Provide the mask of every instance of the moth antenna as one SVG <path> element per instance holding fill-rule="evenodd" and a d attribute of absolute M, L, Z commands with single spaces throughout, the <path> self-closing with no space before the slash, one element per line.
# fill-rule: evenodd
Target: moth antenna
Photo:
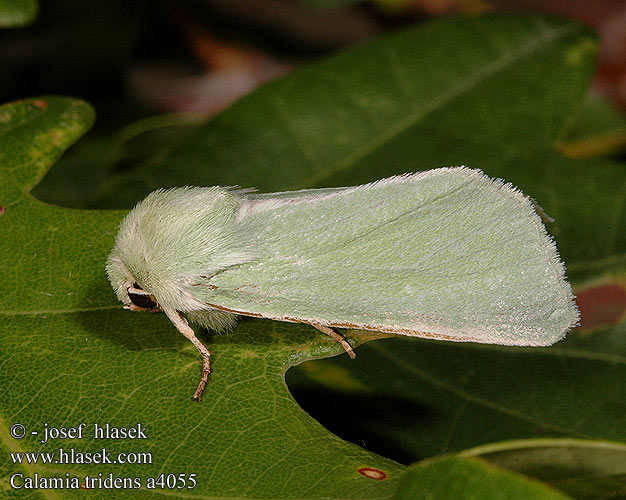
<path fill-rule="evenodd" d="M 178 311 L 173 309 L 165 308 L 163 310 L 173 324 L 178 330 L 181 333 L 194 344 L 202 356 L 203 360 L 203 370 L 201 378 L 193 397 L 192 398 L 193 401 L 199 401 L 208 381 L 208 376 L 211 372 L 210 363 L 210 357 L 212 352 L 208 350 L 196 336 L 194 331 L 189 325 L 187 319 Z"/>
<path fill-rule="evenodd" d="M 308 323 L 313 327 L 326 334 L 336 341 L 340 343 L 351 359 L 356 359 L 356 354 L 346 338 L 342 335 L 336 332 L 331 328 L 321 324 L 313 323 Z"/>

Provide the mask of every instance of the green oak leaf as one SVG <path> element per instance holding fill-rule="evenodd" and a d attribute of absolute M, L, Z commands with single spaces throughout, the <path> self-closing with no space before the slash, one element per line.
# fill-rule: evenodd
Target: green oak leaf
<path fill-rule="evenodd" d="M 389 498 L 403 467 L 335 437 L 300 409 L 289 393 L 282 377 L 287 368 L 305 359 L 338 354 L 342 349 L 310 328 L 261 320 L 245 321 L 229 335 L 202 335 L 214 351 L 214 371 L 203 402 L 197 405 L 190 399 L 202 368 L 197 351 L 161 314 L 137 313 L 122 310 L 107 282 L 103 266 L 124 212 L 74 210 L 47 205 L 31 197 L 29 191 L 53 161 L 89 126 L 94 114 L 86 104 L 71 99 L 46 97 L 0 106 L 0 122 L 4 145 L 0 162 L 0 280 L 4 288 L 0 301 L 0 384 L 3 404 L 0 413 L 0 495 L 11 498 L 27 491 L 11 487 L 23 484 L 23 477 L 76 477 L 85 485 L 85 475 L 122 478 L 140 478 L 143 489 L 131 492 L 133 498 L 153 497 L 146 481 L 161 474 L 195 474 L 196 488 L 167 490 L 167 494 L 208 498 L 320 498 Z M 120 453 L 151 453 L 151 464 L 15 464 L 9 453 L 54 451 L 60 448 L 93 453 L 104 447 L 114 456 Z M 125 427 L 143 425 L 148 439 L 94 440 L 94 423 Z M 84 439 L 42 441 L 45 427 L 73 427 L 87 423 Z M 386 481 L 373 480 L 358 471 L 365 467 L 384 471 Z M 84 490 L 54 490 L 54 498 L 82 497 Z M 18 422 L 28 431 L 24 440 L 11 438 L 11 427 Z M 128 489 L 106 491 L 110 498 L 128 498 Z"/>
<path fill-rule="evenodd" d="M 571 439 L 528 439 L 490 444 L 463 451 L 459 456 L 468 457 L 479 457 L 497 466 L 518 472 L 545 482 L 579 500 L 600 500 L 625 497 L 626 493 L 626 445 L 611 442 Z"/>
<path fill-rule="evenodd" d="M 566 500 L 572 498 L 537 481 L 494 466 L 478 458 L 453 456 L 423 461 L 409 468 L 393 500 L 413 500 L 417 499 L 440 500 L 455 500 L 461 498 L 477 500 Z"/>
<path fill-rule="evenodd" d="M 29 24 L 34 21 L 37 16 L 39 8 L 38 0 L 0 0 L 0 28 L 6 28 L 21 27 Z"/>

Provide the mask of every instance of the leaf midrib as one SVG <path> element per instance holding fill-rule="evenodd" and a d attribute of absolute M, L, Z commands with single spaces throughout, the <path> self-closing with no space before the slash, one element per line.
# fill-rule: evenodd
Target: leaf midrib
<path fill-rule="evenodd" d="M 404 118 L 386 128 L 386 130 L 375 137 L 370 141 L 328 167 L 320 170 L 304 180 L 299 181 L 297 185 L 288 186 L 285 190 L 300 189 L 304 186 L 313 186 L 317 185 L 338 172 L 351 167 L 364 158 L 370 155 L 407 129 L 416 124 L 428 114 L 437 110 L 448 104 L 456 98 L 468 92 L 489 78 L 518 60 L 549 45 L 554 41 L 581 30 L 578 25 L 569 25 L 542 31 L 539 25 L 541 37 L 534 36 L 521 42 L 516 49 L 502 54 L 499 58 L 484 66 L 477 72 L 460 81 L 448 90 L 424 105 L 416 109 Z M 391 65 L 394 61 L 389 61 Z"/>
<path fill-rule="evenodd" d="M 30 310 L 22 311 L 0 311 L 0 316 L 26 316 L 33 315 L 56 314 L 70 314 L 88 312 L 121 309 L 122 305 L 111 305 L 107 306 L 101 306 L 71 309 Z"/>

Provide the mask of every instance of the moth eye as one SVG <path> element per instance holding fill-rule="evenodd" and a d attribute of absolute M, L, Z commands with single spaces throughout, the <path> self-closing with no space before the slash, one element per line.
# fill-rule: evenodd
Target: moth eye
<path fill-rule="evenodd" d="M 128 296 L 132 303 L 136 306 L 141 308 L 150 309 L 157 307 L 157 303 L 153 299 L 152 295 L 141 295 L 133 293 L 127 290 Z M 133 283 L 133 288 L 139 289 L 143 289 L 136 284 L 138 283 Z"/>
<path fill-rule="evenodd" d="M 133 303 L 135 305 L 141 308 L 150 309 L 155 308 L 157 305 L 155 301 L 153 301 L 151 297 L 147 295 L 140 295 L 132 293 L 128 293 L 129 298 Z"/>

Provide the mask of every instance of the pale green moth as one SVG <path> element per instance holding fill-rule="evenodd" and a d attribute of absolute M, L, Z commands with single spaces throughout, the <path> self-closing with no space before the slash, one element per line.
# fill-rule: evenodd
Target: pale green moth
<path fill-rule="evenodd" d="M 208 380 L 210 352 L 198 339 L 187 321 L 220 331 L 232 328 L 238 315 L 309 324 L 340 342 L 351 357 L 355 355 L 348 341 L 332 327 L 377 331 L 443 340 L 526 346 L 548 346 L 559 340 L 578 322 L 578 312 L 555 245 L 546 231 L 531 199 L 503 181 L 490 179 L 480 171 L 462 167 L 438 169 L 392 177 L 361 186 L 260 194 L 219 187 L 191 187 L 157 190 L 142 201 L 123 219 L 106 270 L 117 296 L 130 310 L 160 310 L 199 349 L 204 361 L 204 371 L 193 399 L 199 399 Z"/>

